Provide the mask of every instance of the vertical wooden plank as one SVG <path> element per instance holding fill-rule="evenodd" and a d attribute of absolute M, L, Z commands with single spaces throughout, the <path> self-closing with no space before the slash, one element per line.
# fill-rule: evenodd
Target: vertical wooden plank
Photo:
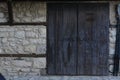
<path fill-rule="evenodd" d="M 77 70 L 78 68 L 78 74 L 84 74 L 85 65 L 84 67 L 85 59 L 85 44 L 84 46 L 85 43 L 85 39 L 84 41 L 85 37 L 85 26 L 84 28 L 85 22 L 85 17 L 84 19 L 85 15 L 84 16 L 83 11 L 82 7 L 79 7 L 78 5 L 78 63 L 77 68 L 78 66 Z M 79 5 L 82 6 L 82 4 Z"/>
<path fill-rule="evenodd" d="M 53 56 L 56 58 L 54 58 L 56 62 L 55 61 L 56 70 L 55 68 L 56 74 L 56 75 L 59 74 L 63 73 L 63 66 L 62 62 L 63 62 L 61 58 L 62 58 L 62 55 L 60 54 L 62 54 L 60 46 L 62 44 L 60 42 L 62 35 L 61 36 L 62 32 L 61 34 L 62 30 L 63 26 L 62 28 L 63 24 L 63 11 L 62 6 L 64 5 L 60 4 L 62 5 L 58 4 L 54 4 L 57 9 L 56 12 L 56 14 L 54 15 L 56 19 L 55 23 L 56 29 L 56 44 L 55 42 L 56 46 L 56 54 L 55 52 L 56 56 Z"/>
<path fill-rule="evenodd" d="M 55 40 L 55 33 L 56 35 L 55 30 L 55 24 L 54 26 L 55 19 L 55 15 L 54 17 L 55 13 L 55 9 L 56 10 L 54 6 L 50 4 L 47 4 L 47 73 L 53 75 L 51 74 L 55 74 L 55 62 L 54 58 L 55 54 L 55 42 L 56 38 Z"/>
<path fill-rule="evenodd" d="M 65 65 L 63 67 L 64 69 L 64 74 L 75 75 L 77 70 L 76 69 L 77 62 L 76 61 L 77 57 L 76 59 L 77 53 L 77 44 L 76 40 L 77 34 L 77 8 L 76 4 L 64 4 L 63 7 L 63 13 L 64 11 L 63 16 L 63 26 L 61 30 L 63 31 L 62 38 L 64 41 L 61 42 L 62 46 L 61 45 L 62 51 L 63 59 L 62 57 L 63 63 L 61 63 Z"/>
<path fill-rule="evenodd" d="M 93 42 L 94 40 L 95 44 L 93 44 L 93 49 L 96 49 L 96 52 L 92 52 L 96 55 L 93 59 L 93 62 L 97 59 L 96 63 L 93 64 L 96 64 L 96 73 L 93 74 L 100 75 L 108 75 L 108 61 L 109 49 L 108 51 L 109 47 L 108 49 L 109 44 L 108 46 L 109 40 L 108 41 L 109 37 L 109 30 L 108 32 L 109 28 L 109 5 L 107 4 L 97 4 L 96 7 L 96 18 L 95 23 L 93 28 L 94 34 L 93 36 L 96 36 L 93 38 Z"/>
<path fill-rule="evenodd" d="M 99 9 L 100 8 L 98 12 L 97 10 L 98 15 L 100 15 L 100 14 L 102 15 L 98 17 L 99 22 L 98 20 L 99 27 L 98 25 L 100 33 L 99 32 L 100 37 L 99 35 L 100 39 L 98 40 L 100 44 L 99 45 L 100 50 L 99 57 L 99 61 L 100 67 L 99 65 L 99 70 L 100 74 L 99 72 L 100 75 L 105 75 L 103 76 L 108 75 L 108 55 L 110 54 L 106 54 L 109 52 L 109 35 L 108 37 L 109 33 L 109 15 L 108 17 L 109 13 L 109 6 L 108 8 L 109 4 L 102 4 L 102 6 L 99 6 L 98 4 Z M 103 60 L 104 58 L 104 62 Z"/>
<path fill-rule="evenodd" d="M 100 52 L 99 48 L 101 47 L 99 47 L 100 41 L 99 43 L 100 35 L 100 27 L 99 29 L 100 25 L 99 27 L 99 21 L 102 22 L 99 20 L 99 16 L 101 16 L 101 14 L 98 15 L 97 11 L 98 12 L 97 8 L 98 9 L 100 8 L 96 5 L 94 12 L 95 11 L 96 11 L 95 16 L 96 17 L 94 23 L 92 30 L 93 30 L 94 34 L 93 35 L 93 39 L 92 46 L 93 52 L 92 50 L 93 59 L 92 59 L 94 67 L 93 66 L 94 70 L 93 68 L 92 73 L 94 75 L 99 75 L 100 71 L 99 73 L 99 65 L 100 67 L 99 60 L 99 56 Z M 102 28 L 102 27 L 101 26 L 101 28 Z M 103 58 L 103 60 L 104 60 L 104 59 Z"/>
<path fill-rule="evenodd" d="M 49 8 L 48 12 L 49 10 L 48 16 L 49 20 L 48 18 L 48 40 L 51 40 L 49 41 L 48 42 L 48 74 L 65 75 L 63 74 L 70 75 L 76 74 L 76 58 L 77 54 L 76 50 L 77 45 L 76 41 L 77 33 L 77 9 L 75 4 L 66 4 L 68 3 L 64 4 L 60 3 L 58 4 L 49 4 L 53 6 L 52 7 L 48 5 Z M 50 16 L 52 17 L 49 17 Z"/>
<path fill-rule="evenodd" d="M 77 22 L 76 9 L 75 5 L 71 4 L 58 4 L 56 5 L 60 5 L 57 15 L 59 17 L 56 25 L 58 27 L 57 30 L 58 30 L 57 33 L 58 33 L 57 36 L 57 43 L 55 43 L 59 45 L 57 45 L 56 62 L 56 72 L 57 72 L 56 74 L 64 75 L 62 74 L 71 75 L 76 74 L 76 57 L 75 59 L 76 55 L 76 38 L 77 32 L 76 34 Z M 61 14 L 60 9 L 62 9 L 62 17 Z"/>
<path fill-rule="evenodd" d="M 80 4 L 78 10 L 78 74 L 86 75 L 90 75 L 92 72 L 92 68 L 91 70 L 92 63 L 91 58 L 92 60 L 92 53 L 91 55 L 92 51 L 92 44 L 91 46 L 92 42 L 92 33 L 93 35 L 92 31 L 92 27 L 94 19 L 93 16 L 94 18 L 93 14 L 94 15 L 91 10 L 92 7 L 92 9 L 95 7 L 90 6 L 88 7 L 84 4 Z"/>
<path fill-rule="evenodd" d="M 109 50 L 108 52 L 108 42 L 109 36 L 108 32 L 109 28 L 108 29 L 109 20 L 109 16 L 108 12 L 109 8 L 108 4 L 104 3 L 106 4 L 88 3 L 90 4 L 83 3 L 85 4 L 81 3 L 83 4 L 79 4 L 78 15 L 78 47 L 78 74 L 83 75 L 108 75 L 108 70 L 107 68 L 108 66 L 107 63 Z"/>

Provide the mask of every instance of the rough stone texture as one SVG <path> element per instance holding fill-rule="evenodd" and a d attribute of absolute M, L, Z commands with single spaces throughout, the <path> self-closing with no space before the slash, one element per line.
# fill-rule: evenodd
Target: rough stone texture
<path fill-rule="evenodd" d="M 15 22 L 41 22 L 46 21 L 46 9 L 45 11 L 46 7 L 45 4 L 41 2 L 20 2 L 16 3 L 17 2 L 13 3 L 14 8 L 13 6 L 14 18 Z"/>
<path fill-rule="evenodd" d="M 0 26 L 0 54 L 29 54 L 33 53 L 40 54 L 45 54 L 46 52 L 46 26 L 40 25 L 23 25 L 19 26 Z M 1 73 L 5 76 L 7 80 L 14 80 L 12 79 L 16 77 L 29 76 L 36 76 L 44 74 L 46 74 L 45 70 L 46 66 L 46 58 L 14 58 L 10 56 L 11 57 L 6 57 L 0 58 L 0 73 Z M 46 21 L 46 8 L 45 3 L 35 2 L 21 2 L 19 3 L 13 3 L 14 21 L 17 22 L 41 22 Z M 5 3 L 0 3 L 0 22 L 7 22 L 8 16 L 7 7 Z"/>
<path fill-rule="evenodd" d="M 26 54 L 32 53 L 41 54 L 45 54 L 46 52 L 46 26 L 39 25 L 33 26 L 26 26 L 22 25 L 24 26 L 0 26 L 0 54 L 4 54 L 2 53 L 9 54 L 19 54 L 17 53 Z M 17 22 L 41 22 L 46 21 L 46 4 L 42 2 L 16 2 L 14 3 L 13 4 L 13 11 L 14 21 Z M 8 16 L 7 5 L 4 3 L 0 3 L 0 20 L 2 19 L 3 21 L 1 22 L 7 22 L 3 20 L 6 19 L 6 21 Z"/>
<path fill-rule="evenodd" d="M 31 26 L 33 25 L 24 26 L 26 25 L 23 25 L 19 26 L 0 26 L 0 54 L 23 54 L 29 54 L 33 53 L 40 54 L 45 54 L 46 52 L 46 26 L 41 25 L 37 25 Z M 16 58 L 6 57 L 8 58 L 2 57 L 4 58 L 0 58 L 0 73 L 1 73 L 5 76 L 7 80 L 56 80 L 80 80 L 78 79 L 87 80 L 102 80 L 100 79 L 107 80 L 119 80 L 120 78 L 108 77 L 66 77 L 46 77 L 48 76 L 43 77 L 40 75 L 46 75 L 46 58 Z M 15 2 L 14 4 L 13 2 L 14 21 L 17 22 L 41 22 L 46 21 L 46 3 L 40 2 Z M 109 51 L 110 55 L 109 60 L 109 71 L 112 72 L 113 66 L 113 60 L 112 58 L 114 54 L 115 50 L 115 42 L 116 32 L 116 28 L 109 28 L 109 41 L 110 39 L 109 46 Z M 115 5 L 119 3 L 120 3 L 120 1 L 111 1 L 110 4 L 110 24 L 112 25 L 116 25 L 115 12 Z M 5 3 L 0 3 L 0 22 L 6 22 L 8 18 L 7 9 L 7 5 L 6 7 Z M 96 1 L 91 1 L 94 2 Z M 111 73 L 110 74 L 111 76 Z"/>
<path fill-rule="evenodd" d="M 35 68 L 39 68 L 37 69 L 42 68 L 46 68 L 46 58 L 34 58 L 33 61 L 33 67 Z"/>
<path fill-rule="evenodd" d="M 18 53 L 25 54 L 32 53 L 41 54 L 45 54 L 46 52 L 46 33 L 45 29 L 46 31 L 46 26 L 38 25 L 40 26 L 11 26 L 13 27 L 5 26 L 0 26 L 0 54 L 4 53 L 6 54 L 10 53 L 8 54 L 14 54 L 12 53 L 16 54 Z"/>
<path fill-rule="evenodd" d="M 114 54 L 115 48 L 116 35 L 116 28 L 109 28 L 109 38 L 110 42 L 109 47 L 109 54 Z"/>
<path fill-rule="evenodd" d="M 20 38 L 25 38 L 25 31 L 18 31 L 15 33 L 15 37 L 19 39 Z"/>
<path fill-rule="evenodd" d="M 110 4 L 110 9 L 109 7 L 110 11 L 110 24 L 112 25 L 116 25 L 116 13 L 115 9 L 116 5 L 120 3 L 120 1 L 111 1 L 109 2 Z"/>
<path fill-rule="evenodd" d="M 10 58 L 0 58 L 0 73 L 2 73 L 7 79 L 8 80 L 11 78 L 17 77 L 28 76 L 34 76 L 41 75 L 42 74 L 41 70 L 44 68 L 46 68 L 46 58 L 20 58 L 14 57 L 16 58 L 12 58 L 8 57 Z M 12 78 L 11 80 L 13 80 Z"/>
<path fill-rule="evenodd" d="M 107 77 L 103 76 L 101 77 L 93 76 L 95 77 L 87 76 L 47 76 L 41 77 L 37 76 L 33 77 L 29 76 L 30 77 L 25 78 L 27 77 L 20 78 L 22 77 L 18 78 L 13 78 L 13 80 L 120 80 L 120 77 Z"/>
<path fill-rule="evenodd" d="M 109 69 L 110 75 L 112 75 L 113 67 L 113 57 L 115 52 L 115 48 L 116 34 L 116 28 L 109 28 L 109 62 L 108 60 L 109 64 Z M 110 1 L 109 4 L 110 2 L 110 6 L 109 10 L 110 8 L 109 13 L 110 11 L 109 15 L 110 13 L 109 19 L 110 17 L 110 25 L 116 25 L 117 21 L 116 20 L 116 13 L 115 9 L 116 5 L 120 3 L 120 1 Z"/>
<path fill-rule="evenodd" d="M 0 3 L 0 22 L 7 22 L 8 18 L 8 12 L 6 3 Z"/>

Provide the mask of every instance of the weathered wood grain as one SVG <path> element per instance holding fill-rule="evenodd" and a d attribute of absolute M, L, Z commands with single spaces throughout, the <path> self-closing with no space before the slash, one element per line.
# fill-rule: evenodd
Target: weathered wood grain
<path fill-rule="evenodd" d="M 108 75 L 108 68 L 107 70 L 108 64 L 108 56 L 109 50 L 108 52 L 109 35 L 108 31 L 109 23 L 109 10 L 108 6 L 109 7 L 107 3 L 102 4 L 100 3 L 81 3 L 77 4 L 67 3 L 48 3 L 48 20 L 47 38 L 48 36 L 47 43 L 47 68 L 48 74 L 55 75 L 100 75 L 100 76 L 104 75 Z"/>
<path fill-rule="evenodd" d="M 78 42 L 78 74 L 83 75 L 108 75 L 108 68 L 107 70 L 108 65 L 107 62 L 108 64 L 109 47 L 108 49 L 109 38 L 109 34 L 108 30 L 109 24 L 109 11 L 108 4 L 79 4 L 78 15 L 78 37 L 79 35 Z"/>

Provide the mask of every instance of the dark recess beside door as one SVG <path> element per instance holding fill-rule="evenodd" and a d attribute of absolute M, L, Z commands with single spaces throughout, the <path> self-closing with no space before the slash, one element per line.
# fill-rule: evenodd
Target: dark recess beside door
<path fill-rule="evenodd" d="M 47 6 L 47 17 L 48 21 L 47 32 L 47 73 L 50 75 L 95 75 L 104 76 L 108 75 L 108 67 L 109 43 L 109 4 L 107 3 L 48 3 Z"/>

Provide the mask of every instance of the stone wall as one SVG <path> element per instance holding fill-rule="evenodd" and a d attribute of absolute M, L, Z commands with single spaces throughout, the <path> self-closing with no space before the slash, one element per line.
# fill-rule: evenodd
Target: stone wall
<path fill-rule="evenodd" d="M 115 77 L 109 76 L 105 77 L 107 76 L 39 76 L 41 77 L 37 76 L 32 77 L 28 76 L 30 77 L 25 78 L 27 77 L 22 77 L 12 79 L 14 80 L 120 80 L 120 77 Z"/>
<path fill-rule="evenodd" d="M 46 63 L 45 65 L 46 61 L 46 58 L 18 58 L 14 57 L 16 58 L 0 58 L 0 72 L 5 76 L 7 80 L 13 80 L 13 79 L 18 77 L 33 76 L 38 76 L 46 74 L 45 71 Z"/>
<path fill-rule="evenodd" d="M 17 2 L 13 3 L 13 8 L 14 18 L 15 22 L 41 22 L 46 21 L 46 4 L 45 3 L 35 2 Z"/>
<path fill-rule="evenodd" d="M 46 26 L 39 25 L 35 26 L 31 26 L 29 25 L 27 26 L 0 26 L 0 53 L 10 54 L 12 53 L 16 54 L 20 53 L 25 54 L 32 53 L 41 54 L 41 53 L 45 54 L 46 50 Z M 40 4 L 36 2 L 33 3 L 29 2 L 20 2 L 22 3 L 18 2 L 20 3 L 13 3 L 13 10 L 14 22 L 41 22 L 46 21 L 46 7 L 44 3 L 40 3 Z M 7 21 L 7 19 L 8 18 L 4 17 L 6 13 L 3 12 L 7 9 L 3 9 L 4 8 L 8 6 L 5 5 L 0 5 L 0 10 L 4 10 L 0 12 L 0 16 L 1 22 L 6 19 Z"/>
<path fill-rule="evenodd" d="M 40 54 L 45 54 L 46 52 L 46 26 L 40 25 L 30 25 L 24 26 L 26 25 L 16 26 L 12 26 L 6 25 L 8 26 L 0 26 L 0 54 L 29 54 L 33 53 Z M 4 57 L 0 58 L 0 73 L 2 73 L 7 79 L 8 80 L 12 80 L 16 79 L 17 80 L 17 77 L 36 76 L 37 76 L 47 73 L 45 72 L 46 64 L 46 58 L 22 58 L 16 57 L 14 58 L 10 56 L 11 57 Z M 17 3 L 13 3 L 14 21 L 15 22 L 42 22 L 46 21 L 46 3 L 36 2 L 21 2 Z M 112 71 L 113 67 L 113 62 L 112 58 L 115 51 L 115 46 L 116 32 L 116 28 L 109 28 L 109 41 L 110 39 L 109 48 L 109 55 L 110 53 L 109 63 L 110 65 L 108 69 L 111 71 Z M 0 3 L 0 22 L 7 22 L 8 18 L 8 16 L 7 7 L 5 3 Z M 119 1 L 116 2 L 112 1 L 114 2 L 110 2 L 110 25 L 116 25 L 115 12 L 115 5 L 119 3 L 120 3 Z M 27 79 L 28 78 L 24 79 L 27 80 Z M 31 78 L 30 80 L 32 80 Z M 110 74 L 111 76 L 111 73 Z"/>
<path fill-rule="evenodd" d="M 0 26 L 0 54 L 4 53 L 7 54 L 28 54 L 32 53 L 41 54 L 45 54 L 46 50 L 46 26 L 42 26 L 38 25 L 39 26 Z"/>
<path fill-rule="evenodd" d="M 46 52 L 46 26 L 40 25 L 26 25 L 12 26 L 6 25 L 8 26 L 2 26 L 1 24 L 0 29 L 0 54 L 33 54 L 31 53 L 40 54 L 45 54 Z M 11 57 L 4 57 L 0 58 L 0 73 L 2 73 L 7 79 L 8 80 L 13 80 L 13 78 L 20 76 L 35 76 L 45 74 L 46 62 L 46 58 L 25 58 L 20 58 L 16 57 L 14 58 L 10 56 Z M 35 2 L 22 2 L 16 3 L 18 2 L 14 3 L 13 4 L 13 10 L 14 22 L 42 22 L 46 21 L 46 5 L 45 3 Z M 0 3 L 0 22 L 7 22 L 8 20 L 8 16 L 7 5 L 4 3 Z"/>
<path fill-rule="evenodd" d="M 116 28 L 109 28 L 109 41 L 110 39 L 109 44 L 109 71 L 112 72 L 113 70 L 113 56 L 115 52 L 115 48 L 116 34 Z M 116 15 L 115 11 L 116 13 L 115 9 L 116 5 L 120 3 L 120 1 L 111 1 L 109 2 L 110 4 L 109 10 L 110 14 L 109 12 L 110 23 L 111 27 L 116 25 L 117 21 L 116 20 Z M 110 72 L 110 74 L 111 74 L 111 73 Z"/>
<path fill-rule="evenodd" d="M 8 18 L 8 13 L 7 4 L 5 3 L 0 3 L 0 22 L 7 22 Z"/>

